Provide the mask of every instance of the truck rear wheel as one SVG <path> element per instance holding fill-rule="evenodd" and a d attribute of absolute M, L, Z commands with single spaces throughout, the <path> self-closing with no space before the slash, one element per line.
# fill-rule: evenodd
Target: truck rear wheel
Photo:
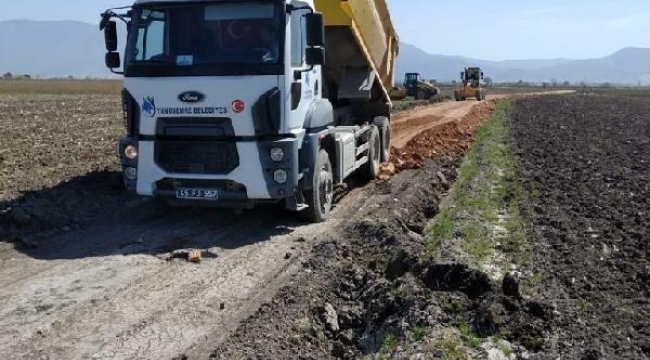
<path fill-rule="evenodd" d="M 373 126 L 370 132 L 368 140 L 368 162 L 362 166 L 360 170 L 363 177 L 369 180 L 375 180 L 379 176 L 381 160 L 381 141 L 377 127 Z"/>
<path fill-rule="evenodd" d="M 386 116 L 381 116 L 375 118 L 373 122 L 379 129 L 381 141 L 381 156 L 380 160 L 382 163 L 390 161 L 390 159 L 391 130 L 390 121 Z"/>
<path fill-rule="evenodd" d="M 331 162 L 327 151 L 321 149 L 317 157 L 314 169 L 313 189 L 305 191 L 304 195 L 308 208 L 302 211 L 299 215 L 305 220 L 314 223 L 318 223 L 327 221 L 332 206 L 334 195 L 334 177 Z"/>
<path fill-rule="evenodd" d="M 461 101 L 460 94 L 459 90 L 455 90 L 454 93 L 454 97 L 455 101 Z"/>

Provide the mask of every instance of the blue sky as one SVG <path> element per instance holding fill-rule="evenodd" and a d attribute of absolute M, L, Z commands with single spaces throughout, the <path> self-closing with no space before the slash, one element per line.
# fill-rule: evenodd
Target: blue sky
<path fill-rule="evenodd" d="M 459 55 L 490 60 L 546 58 L 590 58 L 604 56 L 627 46 L 650 47 L 650 0 L 549 0 L 539 1 L 505 0 L 488 1 L 480 0 L 451 1 L 425 0 L 387 0 L 401 40 L 417 46 L 429 52 L 450 55 Z M 0 0 L 0 19 L 70 20 L 97 23 L 99 13 L 106 7 L 128 5 L 130 1 L 100 0 Z"/>

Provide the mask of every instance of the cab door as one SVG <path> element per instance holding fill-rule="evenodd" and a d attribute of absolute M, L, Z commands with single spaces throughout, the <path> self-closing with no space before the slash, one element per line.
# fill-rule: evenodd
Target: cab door
<path fill-rule="evenodd" d="M 287 104 L 286 108 L 291 116 L 288 117 L 289 129 L 296 130 L 302 128 L 306 117 L 314 102 L 322 98 L 321 90 L 322 84 L 321 66 L 308 67 L 305 62 L 305 51 L 307 47 L 307 41 L 306 20 L 305 15 L 311 13 L 307 10 L 295 10 L 290 14 L 289 23 L 287 34 L 287 58 L 286 74 Z"/>

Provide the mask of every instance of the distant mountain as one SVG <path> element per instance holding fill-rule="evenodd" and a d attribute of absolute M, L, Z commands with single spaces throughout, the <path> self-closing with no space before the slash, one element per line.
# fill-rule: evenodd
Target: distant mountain
<path fill-rule="evenodd" d="M 481 66 L 487 76 L 498 82 L 506 81 L 515 82 L 519 80 L 534 82 L 543 82 L 551 80 L 577 82 L 602 82 L 636 84 L 640 81 L 645 84 L 650 84 L 650 49 L 636 48 L 627 48 L 604 58 L 589 60 L 555 59 L 551 60 L 517 60 L 496 62 L 462 57 L 430 54 L 412 45 L 402 43 L 397 65 L 397 79 L 401 80 L 405 72 L 416 71 L 422 73 L 425 78 L 446 81 L 458 79 L 463 68 L 467 66 Z M 104 67 L 104 46 L 103 35 L 95 25 L 71 21 L 46 21 L 12 20 L 0 22 L 0 75 L 6 72 L 44 77 L 66 77 L 70 75 L 77 77 L 112 77 L 111 73 Z M 119 26 L 120 32 L 124 28 Z M 121 40 L 120 47 L 124 46 Z"/>
<path fill-rule="evenodd" d="M 532 82 L 568 81 L 572 83 L 581 82 L 593 83 L 636 84 L 640 82 L 645 85 L 650 84 L 650 49 L 642 48 L 627 48 L 605 57 L 597 59 L 585 60 L 558 59 L 546 60 L 514 60 L 495 62 L 461 57 L 430 54 L 412 45 L 402 43 L 396 69 L 397 79 L 401 79 L 406 72 L 415 71 L 420 72 L 424 78 L 445 81 L 456 80 L 465 66 L 479 66 L 483 68 L 485 74 L 497 82 L 515 82 L 520 80 Z"/>

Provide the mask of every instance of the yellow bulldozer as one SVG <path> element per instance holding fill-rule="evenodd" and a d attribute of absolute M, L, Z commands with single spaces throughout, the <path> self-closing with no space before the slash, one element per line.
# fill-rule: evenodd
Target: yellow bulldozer
<path fill-rule="evenodd" d="M 487 94 L 486 90 L 482 86 L 482 82 L 484 75 L 480 67 L 467 67 L 464 72 L 461 72 L 461 88 L 454 90 L 454 97 L 456 101 L 464 101 L 469 98 L 476 98 L 477 101 L 481 101 L 486 99 Z"/>
<path fill-rule="evenodd" d="M 392 100 L 402 100 L 409 96 L 413 97 L 416 100 L 435 100 L 441 98 L 441 90 L 430 83 L 420 79 L 420 73 L 407 73 L 402 87 L 394 87 L 390 94 Z"/>

